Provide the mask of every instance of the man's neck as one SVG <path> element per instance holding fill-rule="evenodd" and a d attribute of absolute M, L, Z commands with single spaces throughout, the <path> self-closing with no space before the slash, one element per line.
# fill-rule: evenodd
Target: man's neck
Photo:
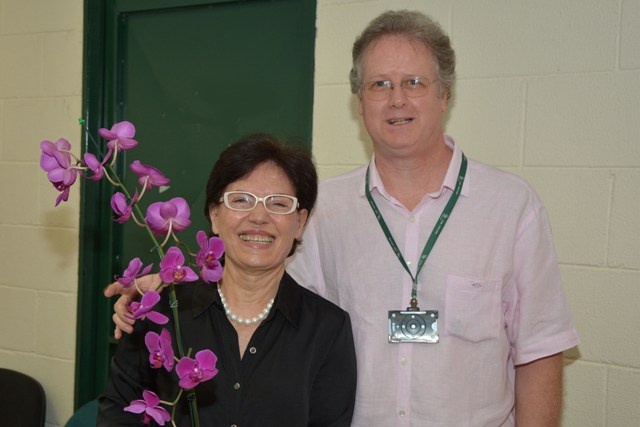
<path fill-rule="evenodd" d="M 409 156 L 386 156 L 376 152 L 376 167 L 387 192 L 401 203 L 407 210 L 412 211 L 417 206 L 426 194 L 438 191 L 442 185 L 453 154 L 452 150 L 443 142 L 429 150 L 425 150 L 417 155 L 413 154 Z"/>

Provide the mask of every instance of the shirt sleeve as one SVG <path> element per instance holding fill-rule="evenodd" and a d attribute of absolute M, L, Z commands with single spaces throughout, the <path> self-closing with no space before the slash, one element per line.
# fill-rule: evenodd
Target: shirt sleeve
<path fill-rule="evenodd" d="M 514 302 L 510 321 L 508 321 L 508 332 L 512 347 L 513 360 L 516 365 L 524 364 L 568 349 L 578 344 L 579 340 L 568 308 L 552 239 L 550 226 L 545 209 L 540 204 L 523 222 L 517 237 L 514 250 Z"/>
<path fill-rule="evenodd" d="M 350 427 L 354 409 L 357 377 L 356 376 L 356 360 L 354 343 L 349 315 L 345 311 L 343 320 L 328 351 L 327 356 L 312 386 L 310 401 L 309 426 L 318 427 Z"/>
<path fill-rule="evenodd" d="M 120 426 L 137 426 L 141 424 L 143 415 L 124 412 L 124 407 L 128 406 L 132 400 L 142 399 L 142 392 L 148 380 L 145 373 L 147 370 L 141 362 L 142 349 L 146 348 L 144 342 L 145 331 L 141 328 L 142 321 L 138 321 L 132 334 L 124 334 L 118 345 L 116 354 L 112 360 L 109 381 L 104 393 L 99 398 L 99 410 L 97 422 L 97 427 Z M 145 364 L 149 366 L 148 358 Z"/>

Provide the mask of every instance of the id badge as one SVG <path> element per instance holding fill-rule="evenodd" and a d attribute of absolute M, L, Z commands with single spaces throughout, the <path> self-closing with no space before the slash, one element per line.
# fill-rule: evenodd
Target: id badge
<path fill-rule="evenodd" d="M 439 342 L 437 327 L 438 311 L 434 310 L 420 311 L 422 310 L 394 310 L 388 312 L 389 326 L 389 336 L 388 341 L 391 343 L 426 343 L 430 344 Z"/>

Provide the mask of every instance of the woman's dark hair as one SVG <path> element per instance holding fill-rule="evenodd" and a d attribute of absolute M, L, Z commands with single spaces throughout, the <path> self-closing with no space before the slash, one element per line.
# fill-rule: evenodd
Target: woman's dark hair
<path fill-rule="evenodd" d="M 228 185 L 248 175 L 261 164 L 270 162 L 279 167 L 289 179 L 293 187 L 299 203 L 299 209 L 305 209 L 310 213 L 316 202 L 318 187 L 318 179 L 315 166 L 309 153 L 301 148 L 283 145 L 276 137 L 268 134 L 252 134 L 242 138 L 228 147 L 221 153 L 210 174 L 206 188 L 206 198 L 204 210 L 205 217 L 210 221 L 209 212 L 210 208 L 219 204 L 225 189 Z M 300 242 L 296 239 L 289 255 L 294 253 L 297 246 Z"/>

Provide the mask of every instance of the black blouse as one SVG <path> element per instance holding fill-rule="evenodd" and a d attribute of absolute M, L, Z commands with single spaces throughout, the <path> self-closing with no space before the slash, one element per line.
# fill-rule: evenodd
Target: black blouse
<path fill-rule="evenodd" d="M 253 334 L 242 359 L 239 350 L 237 334 L 224 312 L 215 284 L 195 283 L 176 286 L 179 307 L 182 338 L 185 350 L 192 348 L 192 357 L 199 350 L 210 349 L 218 356 L 216 377 L 196 387 L 200 426 L 292 426 L 349 426 L 353 414 L 356 384 L 356 358 L 349 315 L 337 306 L 300 286 L 285 272 L 269 315 Z M 105 392 L 99 399 L 100 407 L 97 426 L 128 426 L 141 425 L 142 415 L 124 412 L 123 408 L 133 400 L 141 399 L 143 389 L 154 391 L 162 400 L 173 401 L 179 390 L 175 369 L 169 374 L 164 368 L 154 369 L 150 367 L 144 336 L 148 330 L 160 331 L 162 327 L 145 320 L 136 322 L 134 333 L 122 337 L 111 366 L 110 379 Z M 190 426 L 188 406 L 184 395 L 176 411 L 176 425 Z M 168 292 L 164 291 L 156 310 L 169 314 Z M 175 341 L 173 321 L 163 327 L 170 330 Z M 171 413 L 172 407 L 164 407 Z"/>

